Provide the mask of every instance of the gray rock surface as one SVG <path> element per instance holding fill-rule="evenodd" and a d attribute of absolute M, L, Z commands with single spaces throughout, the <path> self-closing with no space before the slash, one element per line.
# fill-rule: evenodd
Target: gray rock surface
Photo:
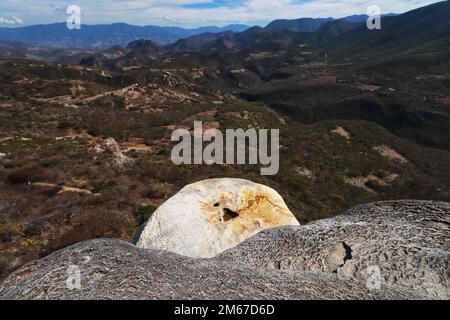
<path fill-rule="evenodd" d="M 392 202 L 382 202 L 358 206 L 337 217 L 319 221 L 300 227 L 286 227 L 264 231 L 243 243 L 235 249 L 224 253 L 218 258 L 233 261 L 237 260 L 255 268 L 274 269 L 289 271 L 304 271 L 325 272 L 336 271 L 339 277 L 366 281 L 372 276 L 379 276 L 382 287 L 401 288 L 432 299 L 450 299 L 450 204 L 424 201 L 396 201 Z"/>
<path fill-rule="evenodd" d="M 24 266 L 0 283 L 0 297 L 4 299 L 402 299 L 449 298 L 450 259 L 449 232 L 450 204 L 412 201 L 384 202 L 359 206 L 338 217 L 305 225 L 266 230 L 216 257 L 208 259 L 195 259 L 164 251 L 140 249 L 131 244 L 116 240 L 94 240 L 80 243 L 54 253 L 47 257 Z M 71 289 L 67 285 L 75 266 L 81 272 L 80 287 Z M 377 281 L 373 266 L 379 266 L 381 286 L 373 286 Z M 370 274 L 365 274 L 366 269 L 372 270 Z"/>

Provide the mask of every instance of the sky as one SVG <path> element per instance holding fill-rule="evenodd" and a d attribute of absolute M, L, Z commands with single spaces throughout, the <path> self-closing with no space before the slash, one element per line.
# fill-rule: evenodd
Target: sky
<path fill-rule="evenodd" d="M 81 24 L 105 24 L 121 22 L 138 25 L 180 26 L 189 28 L 214 25 L 221 26 L 237 23 L 263 26 L 274 19 L 295 19 L 305 17 L 329 17 L 338 18 L 355 14 L 365 14 L 369 6 L 378 5 L 383 13 L 402 13 L 423 6 L 438 2 L 433 0 L 293 0 L 48 0 L 0 0 L 0 27 L 12 27 L 37 24 L 43 24 L 66 21 L 67 16 L 66 9 L 69 5 L 78 5 L 81 10 Z"/>

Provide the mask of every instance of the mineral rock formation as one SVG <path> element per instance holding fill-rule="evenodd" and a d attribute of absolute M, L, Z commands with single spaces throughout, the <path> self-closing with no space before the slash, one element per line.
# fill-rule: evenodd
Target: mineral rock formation
<path fill-rule="evenodd" d="M 247 267 L 238 261 L 233 262 L 219 259 L 195 259 L 161 251 L 140 249 L 128 243 L 117 240 L 94 240 L 81 243 L 57 252 L 43 259 L 27 265 L 7 278 L 0 286 L 0 299 L 215 299 L 220 300 L 237 299 L 375 299 L 418 298 L 412 293 L 397 290 L 385 289 L 370 291 L 363 283 L 353 280 L 340 280 L 335 274 L 318 272 L 314 273 L 296 272 L 285 272 L 277 270 L 269 270 Z M 78 269 L 81 273 L 79 289 L 74 288 L 74 272 Z"/>
<path fill-rule="evenodd" d="M 430 299 L 450 299 L 450 204 L 424 201 L 397 201 L 371 204 L 358 206 L 337 217 L 319 221 L 300 227 L 288 227 L 264 231 L 234 249 L 220 255 L 217 259 L 227 259 L 231 261 L 237 261 L 258 269 L 279 269 L 291 272 L 336 272 L 341 279 L 357 279 L 364 282 L 375 282 L 375 286 L 404 289 Z"/>
<path fill-rule="evenodd" d="M 137 243 L 137 247 L 166 250 L 185 256 L 197 258 L 209 258 L 235 246 L 259 232 L 265 229 L 289 225 L 299 225 L 297 220 L 287 207 L 280 195 L 274 190 L 268 187 L 245 180 L 237 179 L 212 179 L 189 185 L 161 206 L 152 216 L 145 227 Z"/>
<path fill-rule="evenodd" d="M 263 299 L 449 299 L 450 277 L 450 203 L 409 201 L 375 203 L 356 207 L 337 217 L 312 223 L 304 226 L 290 226 L 263 231 L 238 246 L 210 259 L 197 259 L 181 256 L 165 251 L 138 248 L 131 244 L 116 240 L 96 240 L 80 243 L 54 253 L 47 257 L 24 266 L 0 283 L 0 298 L 15 299 Z M 71 288 L 72 272 L 78 268 L 80 276 L 80 288 Z"/>

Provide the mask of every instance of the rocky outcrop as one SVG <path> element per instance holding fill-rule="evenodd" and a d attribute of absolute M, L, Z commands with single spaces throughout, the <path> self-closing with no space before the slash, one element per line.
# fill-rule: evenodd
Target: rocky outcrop
<path fill-rule="evenodd" d="M 118 169 L 120 170 L 124 168 L 124 166 L 133 162 L 133 160 L 124 155 L 121 150 L 119 145 L 114 138 L 109 138 L 105 141 L 104 148 L 105 146 L 105 151 L 113 157 L 113 166 Z"/>
<path fill-rule="evenodd" d="M 127 45 L 126 49 L 131 50 L 132 53 L 137 54 L 147 54 L 156 55 L 160 54 L 161 49 L 157 44 L 150 40 L 140 39 L 142 40 L 136 40 L 131 42 Z"/>
<path fill-rule="evenodd" d="M 366 281 L 370 278 L 378 278 L 380 287 L 401 288 L 431 299 L 450 299 L 450 204 L 424 201 L 397 201 L 371 204 L 358 206 L 337 217 L 319 221 L 300 227 L 289 227 L 265 231 L 248 240 L 236 248 L 221 255 L 220 259 L 237 260 L 256 268 L 285 270 L 291 272 L 335 272 L 339 278 Z"/>
<path fill-rule="evenodd" d="M 299 225 L 297 220 L 287 207 L 282 198 L 276 191 L 263 185 L 240 179 L 230 179 L 226 178 L 201 181 L 187 186 L 161 206 L 151 217 L 140 236 L 137 246 L 143 248 L 160 249 L 195 258 L 205 258 L 212 257 L 238 244 L 265 229 L 289 225 Z"/>
<path fill-rule="evenodd" d="M 10 299 L 250 299 L 449 299 L 450 246 L 449 241 L 450 204 L 445 203 L 410 201 L 384 202 L 359 206 L 337 217 L 301 226 L 290 226 L 263 231 L 238 246 L 210 259 L 197 259 L 181 256 L 165 251 L 137 248 L 131 244 L 116 240 L 96 240 L 80 243 L 25 266 L 0 283 L 0 297 Z M 75 271 L 79 271 L 79 286 L 75 288 L 70 286 Z"/>
<path fill-rule="evenodd" d="M 318 299 L 371 298 L 375 299 L 398 298 L 416 298 L 413 293 L 384 289 L 377 291 L 371 291 L 357 281 L 342 280 L 330 273 L 299 273 L 260 269 L 247 267 L 239 263 L 213 259 L 207 260 L 184 257 L 167 252 L 140 249 L 128 243 L 116 240 L 94 240 L 81 243 L 53 254 L 39 261 L 29 264 L 5 280 L 0 286 L 0 297 L 8 299 L 216 299 L 220 300 L 233 299 Z M 78 290 L 74 279 L 77 269 L 81 274 Z M 74 285 L 71 290 L 70 283 Z"/>

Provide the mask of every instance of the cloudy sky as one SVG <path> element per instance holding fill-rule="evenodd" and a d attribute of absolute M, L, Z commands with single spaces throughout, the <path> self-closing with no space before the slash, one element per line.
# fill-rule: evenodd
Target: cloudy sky
<path fill-rule="evenodd" d="M 60 22 L 67 20 L 65 12 L 68 5 L 78 5 L 82 11 L 82 24 L 89 24 L 124 22 L 139 25 L 172 25 L 186 27 L 193 27 L 209 25 L 216 25 L 221 26 L 233 23 L 242 23 L 252 25 L 263 25 L 272 20 L 279 18 L 291 19 L 305 17 L 333 17 L 337 18 L 349 15 L 366 13 L 367 8 L 371 5 L 377 5 L 382 9 L 382 13 L 400 13 L 433 3 L 440 2 L 435 0 L 295 0 L 67 0 L 0 0 L 0 27 Z"/>

